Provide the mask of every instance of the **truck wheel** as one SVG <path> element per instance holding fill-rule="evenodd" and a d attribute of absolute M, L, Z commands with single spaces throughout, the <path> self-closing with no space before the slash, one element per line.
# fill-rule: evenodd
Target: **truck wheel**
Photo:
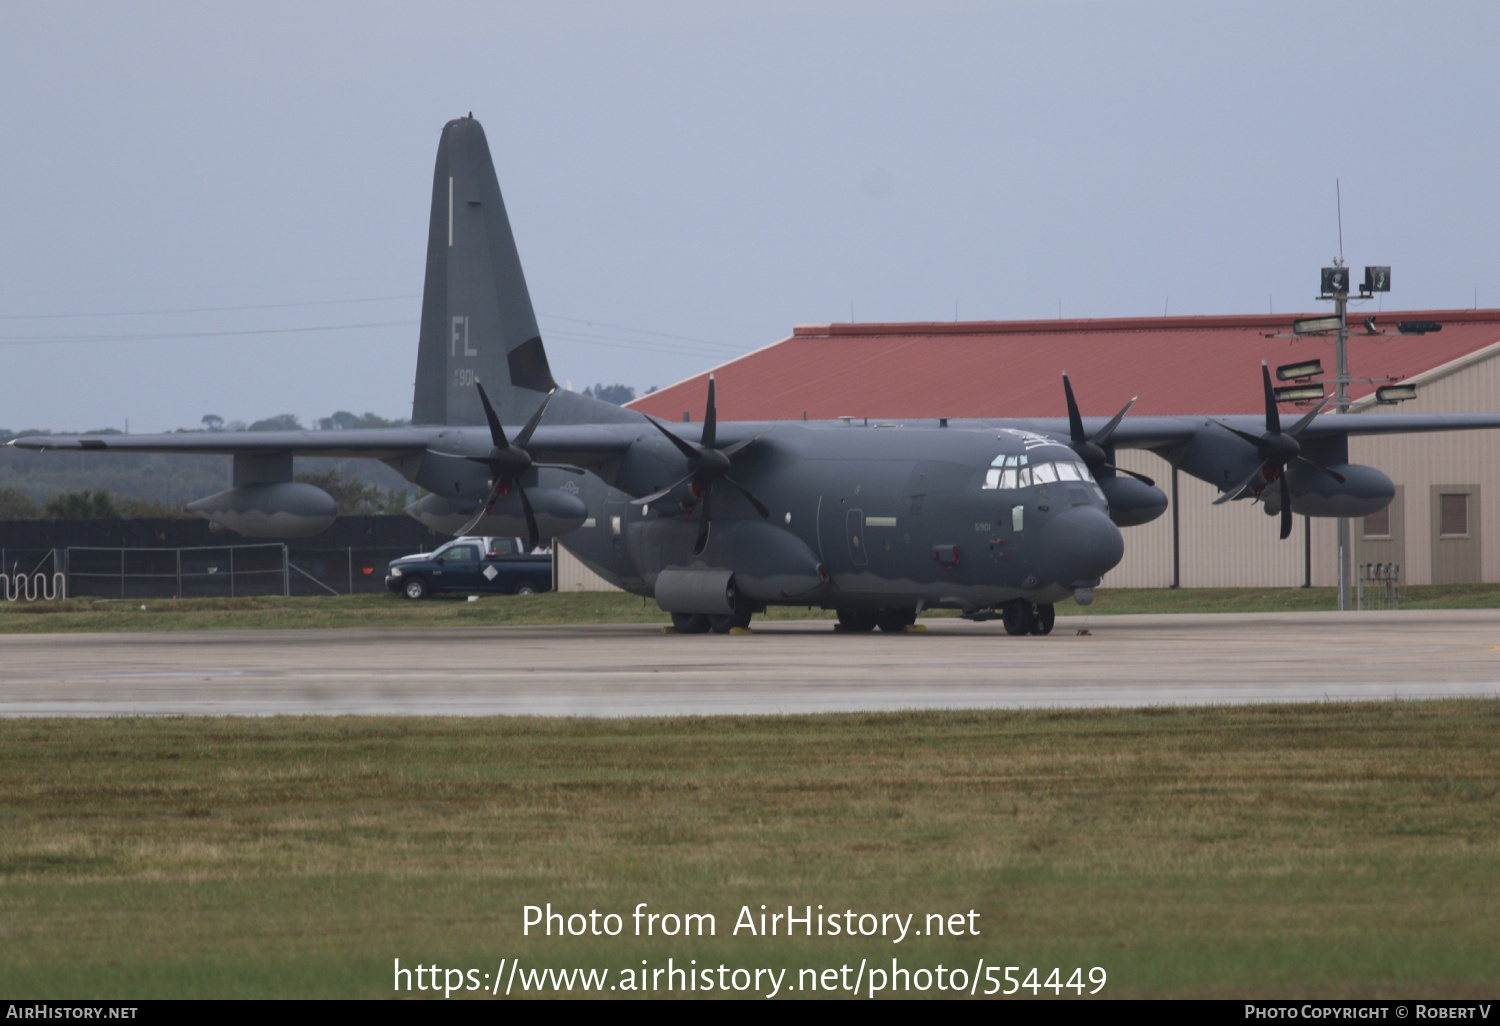
<path fill-rule="evenodd" d="M 679 613 L 673 612 L 671 616 L 673 627 L 680 634 L 700 634 L 708 631 L 710 626 L 708 616 L 701 614 Z"/>
<path fill-rule="evenodd" d="M 430 589 L 426 581 L 420 577 L 414 577 L 407 580 L 403 588 L 403 593 L 406 598 L 413 600 L 420 600 L 426 598 L 430 593 Z"/>
<path fill-rule="evenodd" d="M 526 583 L 521 583 L 514 591 L 514 595 L 531 595 L 536 593 L 536 589 L 531 585 Z"/>

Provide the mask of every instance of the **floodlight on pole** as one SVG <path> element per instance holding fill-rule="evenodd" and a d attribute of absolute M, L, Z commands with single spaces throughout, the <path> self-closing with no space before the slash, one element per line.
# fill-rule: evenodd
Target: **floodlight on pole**
<path fill-rule="evenodd" d="M 1362 293 L 1371 294 L 1378 292 L 1390 292 L 1390 276 L 1391 268 L 1387 266 L 1366 266 L 1364 270 L 1364 281 L 1361 287 Z"/>
<path fill-rule="evenodd" d="M 1315 359 L 1310 361 L 1281 365 L 1276 368 L 1276 377 L 1282 381 L 1292 381 L 1319 376 L 1324 372 L 1320 360 Z"/>
<path fill-rule="evenodd" d="M 1376 393 L 1377 402 L 1384 404 L 1392 404 L 1417 398 L 1417 389 L 1415 385 L 1409 384 L 1396 384 L 1377 388 Z"/>
<path fill-rule="evenodd" d="M 1321 273 L 1321 295 L 1328 296 L 1347 294 L 1350 286 L 1350 273 L 1349 268 L 1343 266 L 1323 267 Z"/>
<path fill-rule="evenodd" d="M 1321 385 L 1313 384 L 1304 384 L 1279 387 L 1273 389 L 1277 403 L 1317 402 L 1325 398 L 1325 394 Z"/>
<path fill-rule="evenodd" d="M 1337 316 L 1325 316 L 1327 317 L 1304 318 L 1293 321 L 1292 328 L 1294 334 L 1299 335 L 1339 330 L 1343 323 L 1342 317 Z"/>

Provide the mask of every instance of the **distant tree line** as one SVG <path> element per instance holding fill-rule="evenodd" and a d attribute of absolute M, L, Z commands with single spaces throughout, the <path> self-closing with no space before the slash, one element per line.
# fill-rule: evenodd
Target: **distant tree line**
<path fill-rule="evenodd" d="M 175 518 L 190 517 L 183 505 L 143 499 L 119 497 L 107 489 L 88 489 L 61 492 L 40 503 L 19 488 L 0 485 L 0 520 L 69 520 Z M 421 494 L 420 489 L 399 487 L 383 488 L 345 475 L 335 468 L 323 472 L 296 474 L 295 480 L 320 487 L 334 498 L 340 515 L 398 515 Z"/>

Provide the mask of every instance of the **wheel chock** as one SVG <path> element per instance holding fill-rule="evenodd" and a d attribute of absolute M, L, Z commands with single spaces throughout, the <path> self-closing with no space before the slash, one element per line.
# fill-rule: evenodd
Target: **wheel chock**
<path fill-rule="evenodd" d="M 926 624 L 909 624 L 904 627 L 904 632 L 926 632 L 928 628 Z"/>
<path fill-rule="evenodd" d="M 678 633 L 675 627 L 669 625 L 661 628 L 661 634 L 676 634 Z"/>
<path fill-rule="evenodd" d="M 753 629 L 746 627 L 734 627 L 728 632 L 732 635 L 751 635 L 754 633 Z"/>

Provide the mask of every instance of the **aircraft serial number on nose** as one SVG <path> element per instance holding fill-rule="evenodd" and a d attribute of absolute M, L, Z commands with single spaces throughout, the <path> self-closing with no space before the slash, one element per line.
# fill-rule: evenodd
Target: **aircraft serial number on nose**
<path fill-rule="evenodd" d="M 975 531 L 979 533 L 986 533 L 992 531 L 992 524 L 988 522 L 975 522 L 974 527 Z"/>

